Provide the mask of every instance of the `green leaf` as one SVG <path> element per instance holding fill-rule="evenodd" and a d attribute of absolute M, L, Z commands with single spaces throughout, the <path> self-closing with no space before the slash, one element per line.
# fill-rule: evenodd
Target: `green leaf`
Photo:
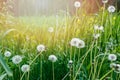
<path fill-rule="evenodd" d="M 0 55 L 0 62 L 8 75 L 9 76 L 13 76 L 13 74 L 11 70 L 6 63 L 1 54 Z"/>
<path fill-rule="evenodd" d="M 4 74 L 0 76 L 0 80 L 2 80 L 6 77 L 4 76 L 7 76 L 7 73 Z"/>

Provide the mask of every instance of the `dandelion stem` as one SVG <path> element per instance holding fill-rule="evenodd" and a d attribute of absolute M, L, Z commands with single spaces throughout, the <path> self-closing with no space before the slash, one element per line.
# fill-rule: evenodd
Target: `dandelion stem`
<path fill-rule="evenodd" d="M 20 65 L 18 65 L 19 67 L 19 73 L 21 77 L 21 73 L 20 69 L 21 71 Z"/>
<path fill-rule="evenodd" d="M 72 68 L 70 66 L 70 80 L 72 80 Z"/>
<path fill-rule="evenodd" d="M 52 62 L 52 66 L 53 74 L 53 80 L 54 80 L 54 62 Z"/>
<path fill-rule="evenodd" d="M 41 57 L 40 61 L 41 59 L 40 68 L 40 76 L 41 80 L 42 80 L 42 56 L 39 55 L 40 59 Z"/>
<path fill-rule="evenodd" d="M 29 73 L 28 71 L 28 75 L 27 80 L 29 80 L 30 71 Z"/>
<path fill-rule="evenodd" d="M 103 4 L 103 8 L 102 19 L 102 26 L 104 21 L 104 16 L 105 8 L 105 4 Z"/>
<path fill-rule="evenodd" d="M 76 52 L 77 52 L 75 48 L 74 54 L 74 58 L 73 62 L 74 60 L 73 67 L 73 78 L 75 74 L 74 75 L 75 71 L 75 64 Z"/>
<path fill-rule="evenodd" d="M 76 18 L 78 16 L 77 13 L 77 7 L 76 10 Z"/>
<path fill-rule="evenodd" d="M 70 67 L 70 80 L 72 80 L 72 67 Z M 71 61 L 72 59 L 72 48 L 71 46 L 70 58 Z"/>

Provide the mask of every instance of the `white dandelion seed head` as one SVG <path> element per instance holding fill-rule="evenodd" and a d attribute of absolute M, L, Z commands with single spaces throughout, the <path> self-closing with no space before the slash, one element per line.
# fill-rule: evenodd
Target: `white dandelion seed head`
<path fill-rule="evenodd" d="M 68 63 L 68 68 L 71 68 L 73 63 L 72 59 L 71 61 L 70 59 Z"/>
<path fill-rule="evenodd" d="M 49 27 L 48 30 L 48 32 L 52 33 L 54 30 L 54 28 L 53 27 Z"/>
<path fill-rule="evenodd" d="M 41 44 L 37 46 L 37 51 L 40 52 L 45 51 L 45 46 Z"/>
<path fill-rule="evenodd" d="M 75 1 L 74 4 L 75 7 L 78 8 L 82 5 L 81 4 L 79 1 Z"/>
<path fill-rule="evenodd" d="M 113 68 L 116 73 L 120 73 L 120 64 L 112 63 L 110 64 L 110 68 Z"/>
<path fill-rule="evenodd" d="M 16 55 L 12 57 L 12 62 L 15 64 L 19 64 L 22 60 L 23 57 L 19 55 Z"/>
<path fill-rule="evenodd" d="M 79 48 L 84 48 L 85 46 L 85 42 L 83 40 L 79 40 L 77 43 L 76 47 Z"/>
<path fill-rule="evenodd" d="M 98 34 L 93 34 L 94 39 L 98 39 L 100 36 L 99 32 Z"/>
<path fill-rule="evenodd" d="M 94 30 L 98 30 L 98 25 L 94 25 Z"/>
<path fill-rule="evenodd" d="M 108 7 L 108 11 L 111 13 L 115 12 L 116 8 L 115 10 L 115 7 L 112 5 Z"/>
<path fill-rule="evenodd" d="M 107 1 L 109 0 L 102 0 L 102 4 L 103 2 L 104 4 L 109 2 Z"/>
<path fill-rule="evenodd" d="M 109 54 L 108 56 L 108 60 L 112 61 L 116 61 L 117 60 L 117 56 L 114 54 Z"/>
<path fill-rule="evenodd" d="M 120 71 L 120 64 L 116 64 L 116 66 Z"/>
<path fill-rule="evenodd" d="M 94 30 L 97 30 L 104 31 L 104 27 L 102 26 L 95 25 L 94 28 Z"/>
<path fill-rule="evenodd" d="M 11 56 L 11 52 L 7 51 L 5 51 L 4 56 L 6 57 L 10 57 Z"/>
<path fill-rule="evenodd" d="M 79 38 L 72 38 L 71 42 L 70 40 L 70 45 L 72 46 L 76 46 L 79 41 Z"/>
<path fill-rule="evenodd" d="M 82 40 L 78 38 L 72 38 L 71 42 L 70 40 L 70 45 L 73 46 L 77 47 L 78 48 L 84 48 L 85 46 L 85 42 Z"/>
<path fill-rule="evenodd" d="M 69 60 L 69 64 L 73 64 L 73 61 L 71 60 Z"/>
<path fill-rule="evenodd" d="M 48 61 L 49 60 L 52 62 L 56 62 L 57 61 L 57 57 L 55 55 L 51 55 L 48 57 Z"/>
<path fill-rule="evenodd" d="M 100 26 L 99 25 L 98 30 L 103 31 L 104 31 L 104 27 L 102 26 Z"/>
<path fill-rule="evenodd" d="M 30 70 L 30 66 L 28 64 L 24 64 L 23 66 L 22 64 L 21 71 L 24 72 L 28 72 Z"/>
<path fill-rule="evenodd" d="M 116 68 L 115 71 L 116 73 L 120 73 L 120 64 L 116 64 Z"/>
<path fill-rule="evenodd" d="M 116 63 L 111 63 L 110 66 L 110 68 L 115 68 L 116 67 Z"/>

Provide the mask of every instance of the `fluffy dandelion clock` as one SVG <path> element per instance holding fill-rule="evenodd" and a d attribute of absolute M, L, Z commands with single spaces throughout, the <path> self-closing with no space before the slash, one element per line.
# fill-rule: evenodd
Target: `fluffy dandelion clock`
<path fill-rule="evenodd" d="M 19 64 L 22 60 L 22 56 L 18 55 L 16 55 L 12 57 L 12 62 L 15 64 Z"/>
<path fill-rule="evenodd" d="M 68 63 L 68 68 L 71 68 L 73 63 L 72 59 L 71 61 L 70 59 Z"/>
<path fill-rule="evenodd" d="M 70 42 L 71 47 L 72 46 L 76 46 L 79 41 L 79 38 L 73 38 Z"/>
<path fill-rule="evenodd" d="M 30 70 L 30 66 L 26 64 L 24 64 L 23 66 L 22 64 L 21 71 L 24 72 L 28 72 Z"/>
<path fill-rule="evenodd" d="M 94 39 L 98 39 L 100 36 L 100 34 L 95 34 L 93 35 Z"/>
<path fill-rule="evenodd" d="M 74 4 L 75 7 L 78 8 L 82 5 L 81 4 L 79 1 L 75 1 Z"/>
<path fill-rule="evenodd" d="M 74 46 L 78 48 L 84 48 L 85 46 L 85 42 L 82 40 L 78 38 L 74 38 L 70 41 L 70 45 L 73 46 Z"/>
<path fill-rule="evenodd" d="M 116 64 L 115 71 L 116 73 L 120 73 L 120 64 Z"/>
<path fill-rule="evenodd" d="M 110 68 L 115 68 L 116 67 L 116 63 L 111 63 L 110 66 Z"/>
<path fill-rule="evenodd" d="M 114 6 L 112 6 L 112 5 L 108 7 L 108 11 L 111 13 L 115 12 L 115 10 L 116 10 Z"/>
<path fill-rule="evenodd" d="M 104 27 L 102 26 L 95 25 L 94 28 L 94 30 L 97 30 L 104 31 Z"/>
<path fill-rule="evenodd" d="M 11 52 L 7 51 L 4 53 L 5 58 L 6 57 L 10 57 L 11 56 Z"/>
<path fill-rule="evenodd" d="M 37 46 L 37 51 L 40 52 L 45 51 L 45 46 L 41 44 Z"/>
<path fill-rule="evenodd" d="M 103 31 L 104 31 L 104 27 L 102 26 L 100 26 L 99 25 L 98 30 Z"/>
<path fill-rule="evenodd" d="M 69 60 L 69 64 L 73 64 L 73 61 L 71 60 Z"/>
<path fill-rule="evenodd" d="M 84 41 L 79 39 L 79 41 L 77 43 L 76 47 L 79 48 L 84 48 L 85 46 L 85 42 Z"/>
<path fill-rule="evenodd" d="M 57 57 L 55 55 L 51 55 L 48 57 L 48 61 L 49 60 L 52 62 L 56 62 L 57 61 Z"/>
<path fill-rule="evenodd" d="M 98 30 L 98 25 L 95 25 L 94 28 L 94 30 Z"/>
<path fill-rule="evenodd" d="M 108 60 L 112 61 L 116 61 L 117 60 L 117 56 L 114 54 L 109 54 L 108 56 Z"/>
<path fill-rule="evenodd" d="M 108 0 L 102 0 L 102 3 L 106 4 L 107 2 L 108 4 Z"/>
<path fill-rule="evenodd" d="M 52 33 L 54 30 L 54 28 L 53 27 L 49 27 L 48 30 L 48 32 Z"/>
<path fill-rule="evenodd" d="M 120 64 L 112 63 L 109 65 L 111 66 L 109 67 L 114 69 L 114 72 L 119 73 L 120 73 Z"/>

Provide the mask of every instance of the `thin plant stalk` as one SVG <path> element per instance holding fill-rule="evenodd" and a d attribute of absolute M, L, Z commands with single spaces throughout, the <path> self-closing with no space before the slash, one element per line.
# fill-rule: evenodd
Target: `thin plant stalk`
<path fill-rule="evenodd" d="M 55 80 L 54 69 L 54 62 L 52 62 L 52 68 L 53 76 L 53 80 Z"/>
<path fill-rule="evenodd" d="M 64 79 L 71 73 L 69 72 L 62 78 L 62 80 L 66 80 Z"/>
<path fill-rule="evenodd" d="M 33 65 L 31 64 L 40 56 L 42 52 L 40 52 L 32 61 L 29 65 Z M 23 76 L 19 79 L 22 80 L 26 72 L 25 72 L 21 75 Z"/>
<path fill-rule="evenodd" d="M 105 55 L 104 55 L 100 65 L 100 67 L 98 71 L 97 77 L 99 77 L 100 72 L 103 65 L 103 63 L 105 59 L 106 53 L 108 52 L 105 52 Z"/>
<path fill-rule="evenodd" d="M 108 75 L 112 72 L 113 72 L 113 69 L 108 72 L 103 76 L 98 80 L 102 80 Z"/>
<path fill-rule="evenodd" d="M 23 80 L 24 74 L 25 76 L 26 72 L 24 72 L 20 79 L 21 80 Z"/>
<path fill-rule="evenodd" d="M 86 58 L 88 54 L 91 50 L 93 48 L 94 42 L 94 40 L 88 51 L 86 52 L 81 64 L 77 71 L 75 76 L 73 80 L 76 80 L 78 74 Z"/>
<path fill-rule="evenodd" d="M 96 60 L 96 54 L 94 54 L 94 74 L 93 74 L 93 79 L 95 78 L 96 70 L 97 69 L 97 65 L 96 64 L 99 64 L 97 63 L 98 62 L 98 60 Z M 97 53 L 97 48 L 96 48 L 98 44 L 98 41 L 97 40 L 95 45 L 96 47 L 95 48 L 95 53 Z M 95 60 L 96 60 L 96 61 Z"/>
<path fill-rule="evenodd" d="M 70 80 L 72 80 L 72 67 L 70 67 Z M 71 47 L 70 58 L 71 61 L 72 59 L 72 45 Z"/>
<path fill-rule="evenodd" d="M 74 58 L 73 62 L 74 60 L 73 67 L 73 78 L 75 74 L 75 64 L 76 52 L 77 52 L 75 48 L 74 54 Z"/>
<path fill-rule="evenodd" d="M 106 4 L 104 2 L 103 6 L 103 10 L 102 17 L 102 21 L 101 25 L 103 25 L 104 20 L 104 16 Z"/>
<path fill-rule="evenodd" d="M 40 62 L 40 76 L 41 80 L 42 80 L 42 55 L 40 56 L 39 54 Z"/>

